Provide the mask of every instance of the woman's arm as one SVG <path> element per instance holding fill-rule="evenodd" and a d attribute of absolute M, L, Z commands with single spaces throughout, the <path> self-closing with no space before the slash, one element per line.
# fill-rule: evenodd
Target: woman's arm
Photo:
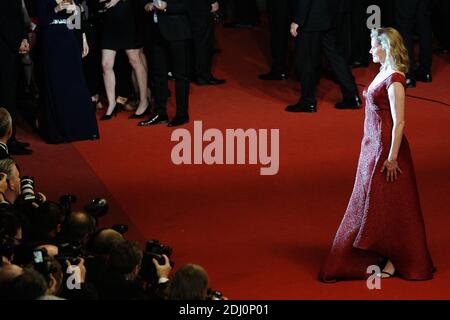
<path fill-rule="evenodd" d="M 82 58 L 85 58 L 89 53 L 89 47 L 86 35 L 87 34 L 83 32 L 82 36 L 83 48 L 82 54 Z"/>
<path fill-rule="evenodd" d="M 393 83 L 388 89 L 393 124 L 392 137 L 392 141 L 389 155 L 388 159 L 397 161 L 398 154 L 401 144 L 403 136 L 405 125 L 405 90 L 402 84 L 398 83 Z"/>
<path fill-rule="evenodd" d="M 391 136 L 391 145 L 388 157 L 383 166 L 382 171 L 387 170 L 387 181 L 396 181 L 399 172 L 403 172 L 399 168 L 397 160 L 403 137 L 405 125 L 405 89 L 401 83 L 395 82 L 388 89 L 388 93 L 393 124 Z"/>

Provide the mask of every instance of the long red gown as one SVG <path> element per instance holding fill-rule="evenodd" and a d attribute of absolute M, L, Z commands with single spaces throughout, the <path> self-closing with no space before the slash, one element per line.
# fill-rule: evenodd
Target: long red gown
<path fill-rule="evenodd" d="M 326 282 L 349 279 L 366 279 L 370 276 L 367 272 L 367 267 L 378 264 L 381 259 L 389 259 L 395 267 L 398 275 L 408 280 L 427 280 L 433 278 L 434 266 L 428 250 L 424 223 L 420 205 L 414 169 L 409 146 L 407 139 L 403 137 L 398 157 L 399 166 L 403 172 L 395 182 L 387 182 L 385 173 L 380 172 L 390 150 L 393 123 L 387 89 L 396 82 L 406 85 L 406 78 L 401 73 L 394 73 L 374 88 L 364 92 L 366 99 L 366 115 L 364 127 L 364 133 L 354 189 L 345 214 L 334 240 L 331 251 L 321 269 L 319 279 Z"/>

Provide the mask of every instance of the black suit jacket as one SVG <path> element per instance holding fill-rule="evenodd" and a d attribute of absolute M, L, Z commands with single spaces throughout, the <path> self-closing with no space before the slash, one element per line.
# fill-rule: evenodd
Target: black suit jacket
<path fill-rule="evenodd" d="M 297 7 L 294 22 L 298 24 L 300 29 L 304 31 L 321 31 L 328 30 L 335 27 L 341 3 L 339 2 L 342 0 L 297 0 Z"/>
<path fill-rule="evenodd" d="M 190 0 L 165 0 L 167 3 L 167 8 L 166 12 L 158 12 L 158 23 L 155 24 L 153 21 L 153 13 L 150 14 L 151 24 L 152 28 L 159 28 L 159 30 L 164 39 L 168 41 L 176 41 L 187 40 L 191 38 L 191 31 L 189 19 L 189 8 Z"/>
<path fill-rule="evenodd" d="M 7 148 L 7 146 L 2 143 L 0 143 L 0 160 L 6 159 L 10 158 L 9 152 Z"/>
<path fill-rule="evenodd" d="M 27 37 L 26 33 L 26 29 L 23 12 L 21 0 L 0 0 L 0 51 L 7 49 L 13 53 L 18 53 L 22 40 Z M 0 56 L 1 58 L 1 51 Z"/>
<path fill-rule="evenodd" d="M 192 16 L 196 16 L 200 15 L 203 16 L 207 16 L 211 14 L 212 4 L 218 1 L 216 0 L 190 0 L 190 12 Z"/>

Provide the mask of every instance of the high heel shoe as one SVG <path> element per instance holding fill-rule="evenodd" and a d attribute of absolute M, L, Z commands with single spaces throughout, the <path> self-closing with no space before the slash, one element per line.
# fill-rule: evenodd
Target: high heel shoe
<path fill-rule="evenodd" d="M 144 112 L 140 114 L 137 114 L 135 113 L 129 116 L 129 119 L 141 119 L 145 117 L 145 116 L 149 114 L 150 104 L 148 104 Z"/>
<path fill-rule="evenodd" d="M 113 110 L 113 111 L 110 115 L 106 114 L 101 117 L 100 120 L 100 121 L 104 121 L 111 120 L 113 116 L 116 117 L 118 112 L 120 112 L 120 106 L 116 105 Z"/>
<path fill-rule="evenodd" d="M 382 279 L 387 279 L 395 276 L 396 274 L 396 269 L 395 267 L 389 259 L 386 263 L 382 270 L 377 276 Z"/>

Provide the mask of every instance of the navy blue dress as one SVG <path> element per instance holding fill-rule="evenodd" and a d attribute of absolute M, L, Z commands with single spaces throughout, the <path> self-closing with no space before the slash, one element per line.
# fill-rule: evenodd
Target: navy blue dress
<path fill-rule="evenodd" d="M 39 44 L 40 48 L 41 69 L 41 115 L 39 125 L 44 139 L 49 143 L 64 143 L 83 140 L 98 139 L 99 135 L 98 130 L 95 109 L 92 104 L 90 96 L 85 80 L 82 65 L 82 53 L 74 31 L 69 29 L 64 20 L 69 16 L 63 12 L 55 14 L 54 9 L 56 5 L 55 0 L 38 0 L 38 14 L 40 26 Z"/>

